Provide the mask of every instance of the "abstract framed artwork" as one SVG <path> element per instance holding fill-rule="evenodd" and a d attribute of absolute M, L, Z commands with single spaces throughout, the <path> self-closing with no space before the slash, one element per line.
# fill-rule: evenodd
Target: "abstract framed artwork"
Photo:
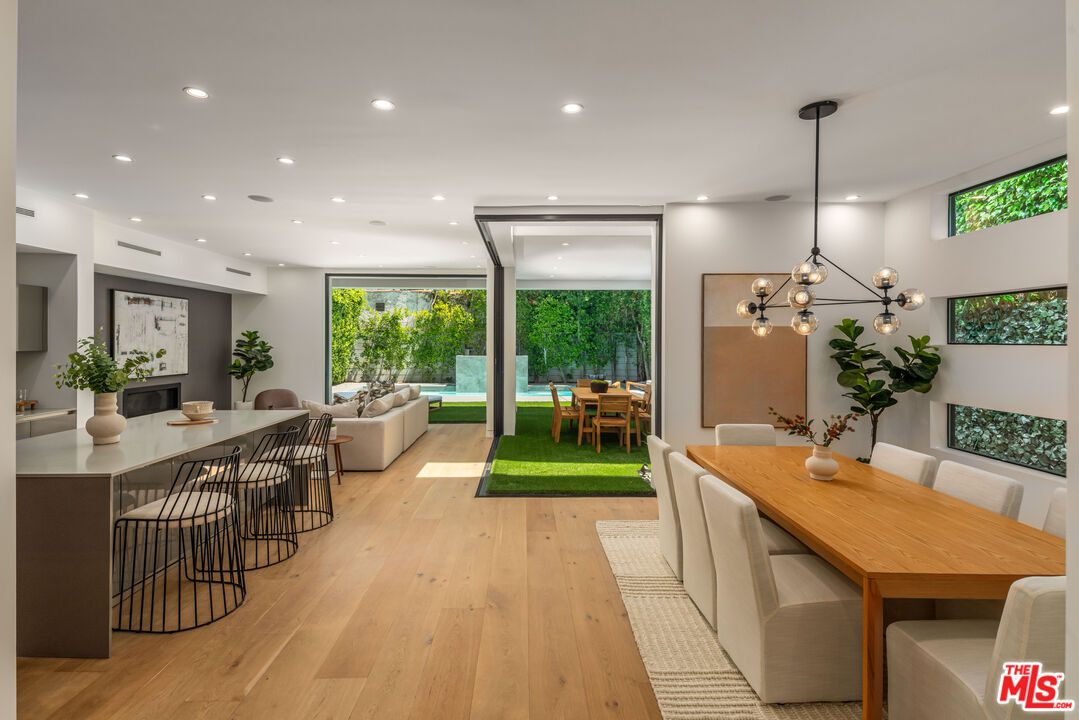
<path fill-rule="evenodd" d="M 121 361 L 138 351 L 153 352 L 163 347 L 166 351 L 164 356 L 154 361 L 151 374 L 156 377 L 188 374 L 189 324 L 189 299 L 115 290 L 112 291 L 112 352 L 115 359 Z"/>
<path fill-rule="evenodd" d="M 756 274 L 702 274 L 701 387 L 701 427 L 711 427 L 723 423 L 749 423 L 776 424 L 768 412 L 770 406 L 786 415 L 807 413 L 807 338 L 795 332 L 779 317 L 773 319 L 776 323 L 772 333 L 762 338 L 752 334 L 748 321 L 738 317 L 735 310 L 738 301 L 749 296 L 749 287 L 754 279 L 762 276 L 771 279 L 776 287 L 789 277 L 788 273 Z"/>

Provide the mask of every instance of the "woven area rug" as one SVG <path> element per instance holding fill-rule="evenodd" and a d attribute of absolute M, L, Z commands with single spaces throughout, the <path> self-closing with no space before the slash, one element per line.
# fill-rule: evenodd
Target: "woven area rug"
<path fill-rule="evenodd" d="M 599 521 L 597 530 L 622 596 L 638 647 L 663 716 L 667 720 L 860 720 L 861 703 L 817 703 L 778 705 L 763 704 L 719 644 L 717 638 L 663 558 L 660 550 L 658 521 Z"/>

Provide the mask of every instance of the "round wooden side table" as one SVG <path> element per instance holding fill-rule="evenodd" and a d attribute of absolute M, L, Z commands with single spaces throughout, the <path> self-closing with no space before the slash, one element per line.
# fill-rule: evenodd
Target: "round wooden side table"
<path fill-rule="evenodd" d="M 335 473 L 339 485 L 341 484 L 342 472 L 342 459 L 340 446 L 345 443 L 353 441 L 353 436 L 338 434 L 336 438 L 328 440 L 328 444 L 333 446 L 335 462 Z"/>

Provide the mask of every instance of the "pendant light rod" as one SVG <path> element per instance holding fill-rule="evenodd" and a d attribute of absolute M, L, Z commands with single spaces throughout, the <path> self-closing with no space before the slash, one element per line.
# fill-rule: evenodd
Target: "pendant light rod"
<path fill-rule="evenodd" d="M 820 253 L 818 237 L 819 207 L 820 131 L 820 109 L 818 106 L 815 110 L 815 144 L 814 167 L 814 201 L 813 224 L 813 245 L 811 251 L 813 258 L 813 262 L 817 262 L 817 258 Z"/>

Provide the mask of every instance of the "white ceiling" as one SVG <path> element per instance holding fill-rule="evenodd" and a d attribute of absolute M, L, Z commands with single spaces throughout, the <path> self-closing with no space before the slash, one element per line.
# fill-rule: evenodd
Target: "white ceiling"
<path fill-rule="evenodd" d="M 59 194 L 88 193 L 87 205 L 122 223 L 135 214 L 145 219 L 139 229 L 188 243 L 205 236 L 207 248 L 264 261 L 328 267 L 474 267 L 482 249 L 471 215 L 473 205 L 543 204 L 553 192 L 562 204 L 660 204 L 708 195 L 717 200 L 755 200 L 781 192 L 806 200 L 811 188 L 812 126 L 794 117 L 800 104 L 829 96 L 842 101 L 840 113 L 824 122 L 822 180 L 828 201 L 854 193 L 881 201 L 1064 135 L 1065 119 L 1046 112 L 1065 101 L 1064 1 L 964 0 L 821 0 L 817 2 L 706 0 L 549 0 L 537 3 L 472 0 L 429 2 L 318 0 L 185 0 L 181 2 L 33 0 L 20 4 L 18 183 Z M 210 91 L 210 100 L 194 101 L 180 91 L 190 84 Z M 380 113 L 368 104 L 375 97 L 391 98 L 398 110 Z M 569 100 L 583 103 L 585 112 L 571 117 L 558 109 Z M 275 197 L 273 204 L 251 203 L 248 193 Z M 110 159 L 117 152 L 136 158 L 129 166 Z M 282 154 L 297 160 L 290 168 L 274 162 Z"/>

